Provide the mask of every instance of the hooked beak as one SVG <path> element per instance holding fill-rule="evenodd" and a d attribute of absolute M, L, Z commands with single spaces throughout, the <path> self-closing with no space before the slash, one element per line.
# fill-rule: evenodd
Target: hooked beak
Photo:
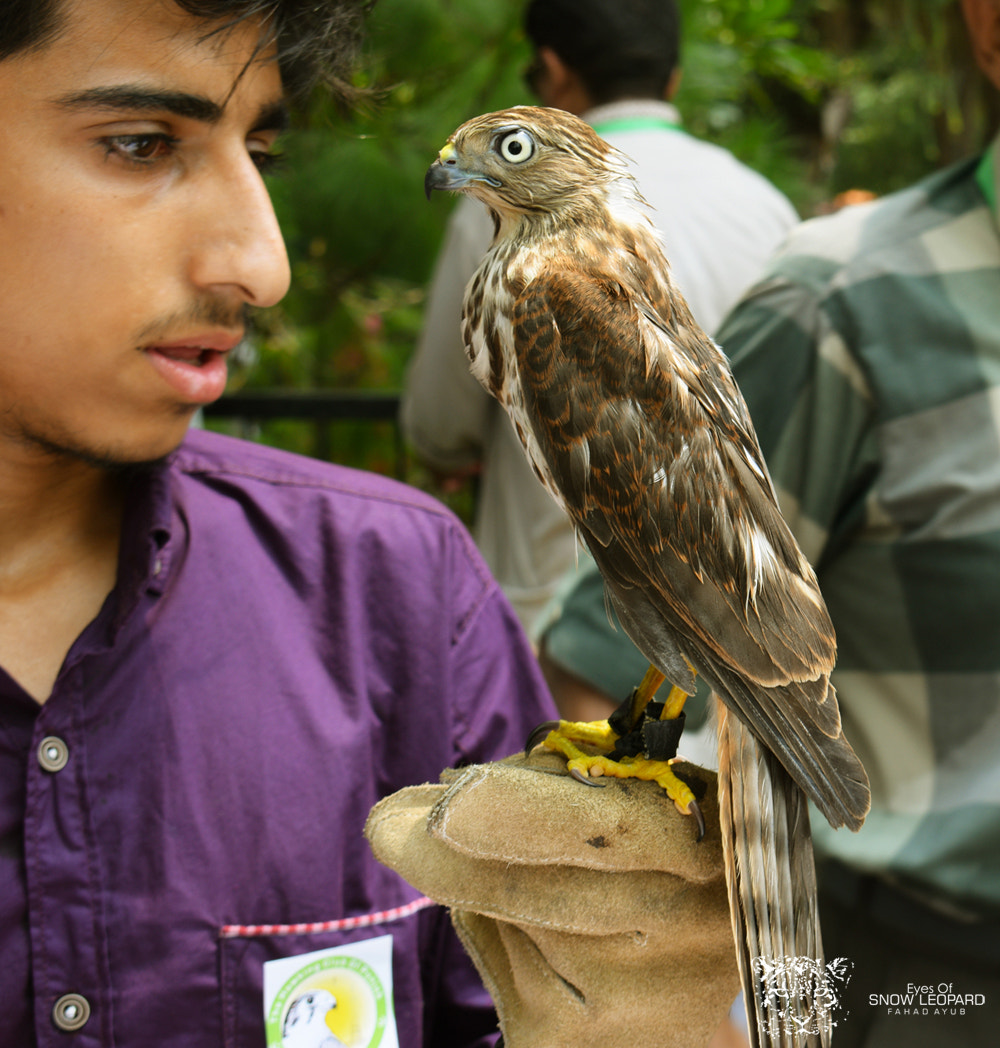
<path fill-rule="evenodd" d="M 459 164 L 453 143 L 448 142 L 439 153 L 437 158 L 426 173 L 424 183 L 425 194 L 429 200 L 433 190 L 458 191 L 476 182 L 483 182 L 496 188 L 501 184 L 498 180 L 482 173 L 463 169 Z"/>

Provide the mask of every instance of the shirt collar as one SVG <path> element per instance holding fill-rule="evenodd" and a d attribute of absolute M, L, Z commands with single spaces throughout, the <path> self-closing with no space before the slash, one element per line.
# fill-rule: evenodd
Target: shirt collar
<path fill-rule="evenodd" d="M 1000 134 L 998 134 L 984 154 L 976 170 L 976 180 L 993 214 L 996 224 L 1000 229 Z"/>
<path fill-rule="evenodd" d="M 644 130 L 654 128 L 681 130 L 681 116 L 676 107 L 670 103 L 653 99 L 633 99 L 618 101 L 594 107 L 582 114 L 582 118 L 588 123 L 601 135 L 626 130 Z"/>
<path fill-rule="evenodd" d="M 119 625 L 132 609 L 143 591 L 161 594 L 168 576 L 173 551 L 171 539 L 176 529 L 172 492 L 170 460 L 147 473 L 140 474 L 131 480 L 124 510 L 117 585 L 118 603 L 114 626 Z"/>
<path fill-rule="evenodd" d="M 137 474 L 128 480 L 115 585 L 96 616 L 84 629 L 67 656 L 67 666 L 93 654 L 110 650 L 122 628 L 147 594 L 157 598 L 166 586 L 170 562 L 178 559 L 176 552 L 172 552 L 171 535 L 185 530 L 177 524 L 177 514 L 172 505 L 172 485 L 169 463 L 146 473 Z"/>

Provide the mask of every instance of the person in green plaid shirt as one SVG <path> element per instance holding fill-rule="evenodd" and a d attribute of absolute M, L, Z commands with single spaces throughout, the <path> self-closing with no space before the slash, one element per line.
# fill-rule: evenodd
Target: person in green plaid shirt
<path fill-rule="evenodd" d="M 812 824 L 821 877 L 826 957 L 846 956 L 855 965 L 836 1031 L 837 1046 L 995 1044 L 1000 1016 L 1000 205 L 1000 135 L 983 156 L 944 169 L 903 192 L 803 224 L 794 231 L 764 278 L 745 296 L 718 333 L 748 405 L 786 517 L 817 572 L 838 636 L 837 685 L 845 731 L 872 779 L 873 809 L 860 833 L 834 832 L 820 816 Z M 605 694 L 617 703 L 640 678 L 645 662 L 623 634 L 609 627 L 597 570 L 590 561 L 563 594 L 542 634 L 542 658 L 557 695 Z M 1000 89 L 1000 0 L 963 0 L 981 67 Z"/>

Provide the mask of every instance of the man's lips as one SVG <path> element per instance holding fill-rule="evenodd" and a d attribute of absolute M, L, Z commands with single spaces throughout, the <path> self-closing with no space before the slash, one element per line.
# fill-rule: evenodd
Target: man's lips
<path fill-rule="evenodd" d="M 224 392 L 227 376 L 226 354 L 241 341 L 242 332 L 215 331 L 160 341 L 142 347 L 147 357 L 159 374 L 188 404 L 204 404 L 215 400 Z"/>
<path fill-rule="evenodd" d="M 143 348 L 181 359 L 189 359 L 204 351 L 227 352 L 233 349 L 243 338 L 243 332 L 235 332 L 215 331 L 167 340 L 159 340 Z"/>

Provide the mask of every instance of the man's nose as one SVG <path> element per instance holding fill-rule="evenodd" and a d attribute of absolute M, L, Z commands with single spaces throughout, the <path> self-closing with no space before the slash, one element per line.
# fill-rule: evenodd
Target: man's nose
<path fill-rule="evenodd" d="M 261 307 L 273 305 L 286 294 L 290 281 L 290 271 L 286 249 L 267 189 L 250 154 L 244 152 L 223 167 L 211 169 L 199 180 L 195 190 L 197 201 L 197 225 L 191 230 L 193 251 L 190 257 L 190 277 L 199 288 L 217 293 L 227 289 L 235 290 L 247 304 Z"/>

